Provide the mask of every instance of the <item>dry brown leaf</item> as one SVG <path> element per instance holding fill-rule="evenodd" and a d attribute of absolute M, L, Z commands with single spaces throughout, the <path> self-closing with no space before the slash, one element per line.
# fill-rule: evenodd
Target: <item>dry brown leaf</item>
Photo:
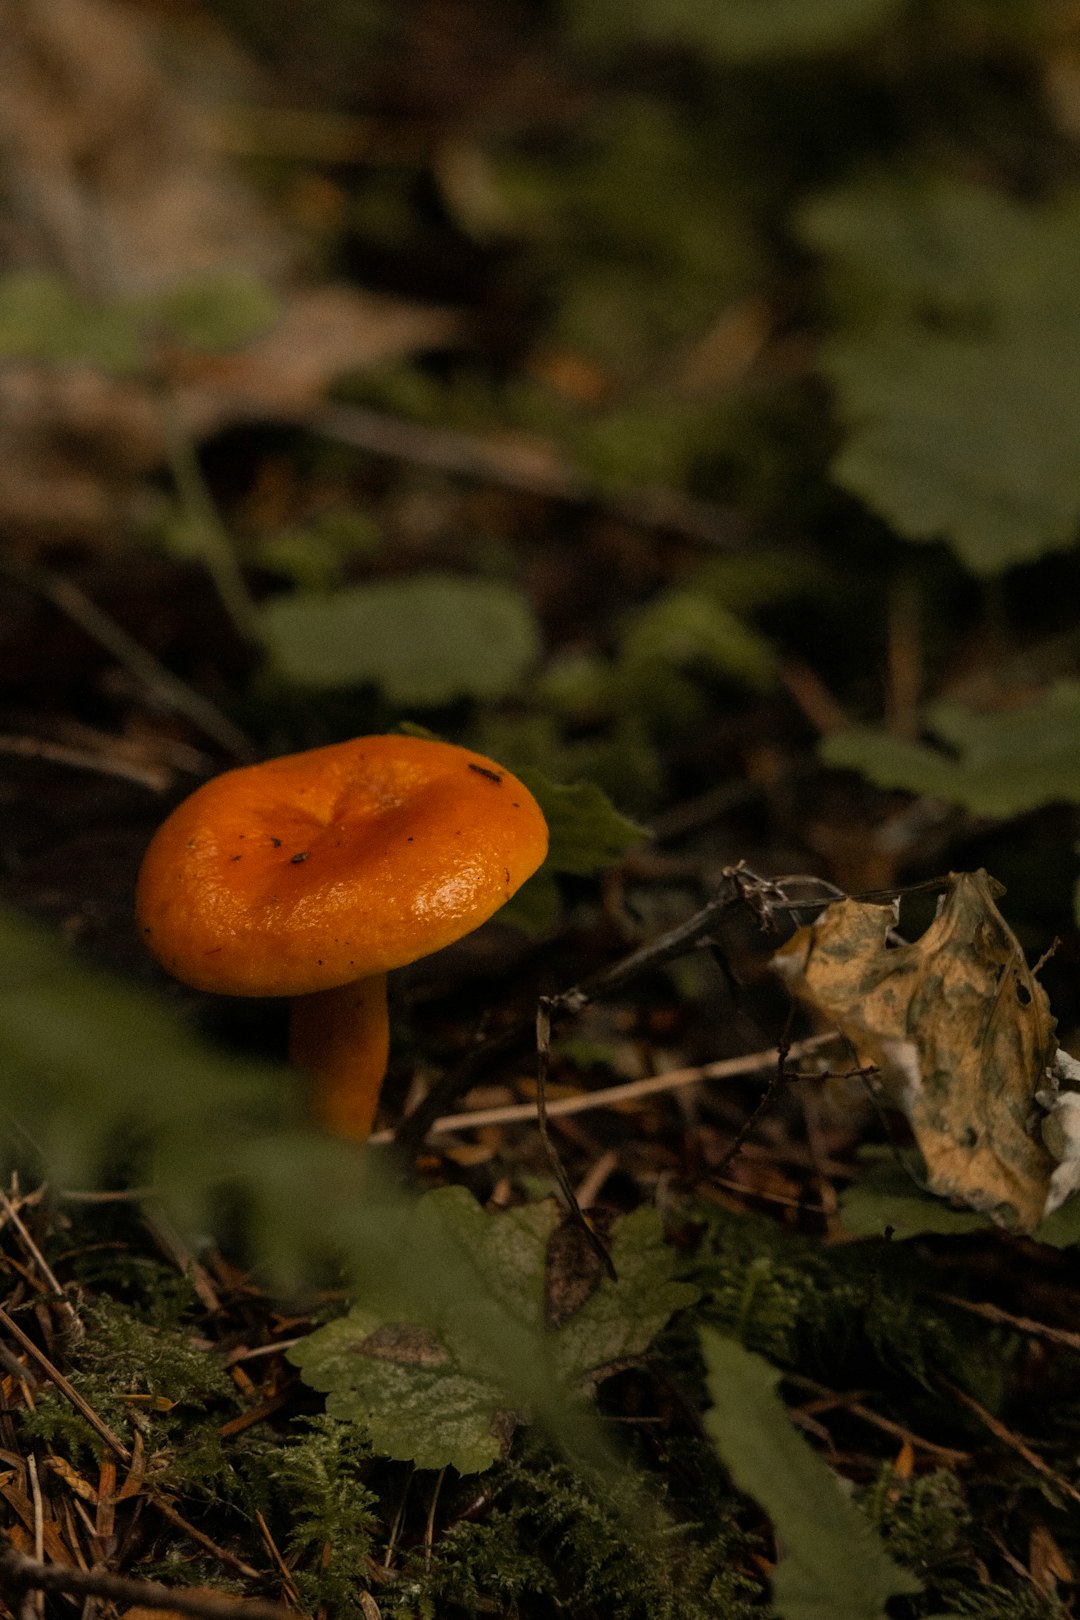
<path fill-rule="evenodd" d="M 190 356 L 177 362 L 184 381 L 176 395 L 182 417 L 193 432 L 218 428 L 224 420 L 251 413 L 295 417 L 318 408 L 329 382 L 348 372 L 369 369 L 420 349 L 445 345 L 456 333 L 458 322 L 452 311 L 418 304 L 337 284 L 294 294 L 281 321 L 265 336 L 226 356 Z"/>
<path fill-rule="evenodd" d="M 347 287 L 299 288 L 302 244 L 213 146 L 210 94 L 259 96 L 258 72 L 222 37 L 206 37 L 213 58 L 196 73 L 183 68 L 183 51 L 167 50 L 153 16 L 120 0 L 0 0 L 0 188 L 10 205 L 0 220 L 0 256 L 6 268 L 59 273 L 84 296 L 104 302 L 161 292 L 216 273 L 246 274 L 280 295 L 285 314 L 275 329 L 240 353 L 215 361 L 177 351 L 154 358 L 175 384 L 175 417 L 197 436 L 250 417 L 305 415 L 336 377 L 448 342 L 457 323 L 452 313 Z M 0 368 L 0 519 L 25 539 L 102 538 L 139 513 L 139 481 L 165 458 L 160 406 L 148 382 L 108 377 L 81 365 L 44 367 L 20 362 Z"/>
<path fill-rule="evenodd" d="M 998 1223 L 1031 1231 L 1043 1216 L 1055 1163 L 1040 1138 L 1042 1111 L 1035 1094 L 1046 1087 L 1056 1051 L 1055 1028 L 1047 997 L 1028 967 L 1019 944 L 994 903 L 1001 889 L 984 871 L 952 875 L 935 920 L 919 940 L 890 948 L 887 941 L 897 922 L 897 908 L 845 900 L 829 906 L 815 923 L 799 930 L 774 958 L 774 965 L 796 995 L 819 1012 L 851 1041 L 861 1062 L 877 1067 L 909 1120 L 927 1167 L 929 1189 L 991 1215 Z"/>
<path fill-rule="evenodd" d="M 1033 1585 L 1044 1597 L 1053 1598 L 1060 1583 L 1073 1583 L 1075 1579 L 1071 1566 L 1045 1524 L 1038 1520 L 1031 1528 L 1029 1543 L 1029 1569 Z"/>

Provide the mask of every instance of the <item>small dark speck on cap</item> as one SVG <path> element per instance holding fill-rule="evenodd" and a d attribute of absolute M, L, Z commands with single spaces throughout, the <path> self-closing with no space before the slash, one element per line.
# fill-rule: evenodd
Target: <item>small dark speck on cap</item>
<path fill-rule="evenodd" d="M 301 852 L 293 855 L 290 859 L 290 864 L 299 864 L 306 861 L 309 857 L 310 852 Z"/>
<path fill-rule="evenodd" d="M 229 858 L 231 862 L 237 862 L 242 859 L 242 854 L 237 854 Z"/>
<path fill-rule="evenodd" d="M 408 843 L 409 842 L 413 842 L 414 840 L 413 836 L 409 835 L 407 838 Z"/>
<path fill-rule="evenodd" d="M 512 808 L 520 808 L 520 803 L 517 801 L 512 801 Z"/>
<path fill-rule="evenodd" d="M 501 785 L 502 779 L 502 775 L 483 766 L 473 762 L 469 762 L 468 768 L 474 772 L 483 776 L 498 785 Z"/>
<path fill-rule="evenodd" d="M 272 837 L 271 840 L 272 845 L 275 849 L 281 847 L 282 840 L 276 837 Z"/>

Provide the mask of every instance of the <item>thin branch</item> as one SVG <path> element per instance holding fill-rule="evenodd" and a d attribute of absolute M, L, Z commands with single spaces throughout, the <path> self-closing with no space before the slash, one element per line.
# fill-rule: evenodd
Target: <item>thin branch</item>
<path fill-rule="evenodd" d="M 103 754 L 27 736 L 4 734 L 0 736 L 0 753 L 58 764 L 74 769 L 110 776 L 135 783 L 157 793 L 161 792 L 169 785 L 170 773 L 163 768 L 139 765 Z"/>
<path fill-rule="evenodd" d="M 957 1400 L 977 1417 L 994 1436 L 1018 1454 L 1028 1465 L 1074 1501 L 1080 1502 L 1080 1491 L 1048 1464 L 1035 1450 L 959 1386 L 943 1376 L 939 1382 Z"/>
<path fill-rule="evenodd" d="M 1065 1346 L 1073 1350 L 1080 1350 L 1080 1333 L 1042 1323 L 1030 1318 L 1016 1315 L 992 1304 L 967 1300 L 947 1293 L 935 1292 L 932 1297 L 953 1306 L 998 1324 L 1011 1326 L 1019 1332 Z"/>
<path fill-rule="evenodd" d="M 937 1458 L 946 1466 L 953 1467 L 968 1461 L 969 1453 L 942 1446 L 919 1436 L 905 1426 L 883 1416 L 865 1405 L 859 1398 L 833 1391 L 812 1379 L 785 1370 L 783 1381 L 819 1397 L 822 1403 L 818 1410 L 839 1407 L 872 1426 Z"/>
<path fill-rule="evenodd" d="M 163 1496 L 152 1494 L 146 1498 L 159 1513 L 183 1533 L 205 1549 L 219 1561 L 235 1569 L 249 1579 L 262 1580 L 265 1576 L 243 1560 L 218 1544 L 184 1517 Z"/>
<path fill-rule="evenodd" d="M 0 1306 L 0 1326 L 10 1333 L 75 1410 L 88 1422 L 102 1441 L 125 1463 L 131 1463 L 131 1453 L 39 1347 L 25 1334 L 20 1326 Z"/>
<path fill-rule="evenodd" d="M 777 1051 L 775 1047 L 739 1057 L 718 1060 L 702 1065 L 675 1070 L 612 1086 L 547 1100 L 546 1109 L 548 1118 L 641 1102 L 651 1097 L 701 1083 L 750 1075 L 777 1064 Z M 429 1138 L 482 1127 L 533 1122 L 537 1116 L 537 1105 L 535 1101 L 463 1112 L 435 1119 L 427 1133 Z M 836 1040 L 835 1034 L 829 1033 L 808 1038 L 791 1046 L 787 1054 L 789 1061 L 802 1058 Z M 390 1130 L 371 1135 L 372 1146 L 392 1141 Z"/>
<path fill-rule="evenodd" d="M 572 1219 L 582 1230 L 611 1280 L 618 1281 L 615 1269 L 607 1249 L 583 1211 L 561 1160 L 550 1138 L 548 1124 L 546 1089 L 550 1058 L 550 1043 L 551 1027 L 549 998 L 541 997 L 538 1003 L 536 1019 L 537 1077 L 536 1117 L 540 1140 L 550 1168 Z"/>
<path fill-rule="evenodd" d="M 431 426 L 356 406 L 331 407 L 303 424 L 310 432 L 377 457 L 398 461 L 564 503 L 605 509 L 637 528 L 661 528 L 722 549 L 737 549 L 747 542 L 748 532 L 740 516 L 732 509 L 697 500 L 672 489 L 650 486 L 613 494 L 564 463 L 520 456 L 495 440 L 457 430 Z"/>
<path fill-rule="evenodd" d="M 187 1588 L 170 1588 L 158 1582 L 135 1579 L 97 1570 L 83 1571 L 72 1566 L 45 1563 L 10 1548 L 0 1554 L 0 1585 L 13 1594 L 35 1591 L 52 1591 L 78 1597 L 96 1597 L 127 1606 L 173 1611 L 202 1620 L 296 1620 L 296 1612 L 276 1603 L 260 1600 L 240 1600 L 193 1592 Z"/>
<path fill-rule="evenodd" d="M 0 558 L 0 571 L 49 602 L 85 632 L 128 670 L 163 706 L 187 718 L 238 760 L 251 760 L 255 754 L 248 737 L 211 702 L 175 676 L 133 636 L 71 582 L 42 569 L 7 558 Z"/>
<path fill-rule="evenodd" d="M 553 1023 L 565 1015 L 578 1013 L 602 997 L 616 995 L 638 976 L 676 959 L 708 939 L 723 914 L 736 903 L 750 904 L 764 920 L 769 905 L 785 902 L 781 890 L 739 866 L 725 872 L 713 898 L 687 920 L 577 984 L 547 999 L 548 1012 Z M 475 1048 L 464 1060 L 448 1070 L 398 1126 L 394 1139 L 408 1155 L 419 1151 L 435 1120 L 469 1087 L 477 1073 L 493 1063 L 527 1046 L 535 1036 L 535 1021 L 523 1020 L 503 1033 Z"/>

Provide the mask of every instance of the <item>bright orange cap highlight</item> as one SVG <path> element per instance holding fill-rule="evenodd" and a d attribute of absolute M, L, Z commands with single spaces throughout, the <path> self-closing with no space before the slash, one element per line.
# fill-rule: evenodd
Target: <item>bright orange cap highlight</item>
<path fill-rule="evenodd" d="M 201 990 L 245 996 L 305 995 L 402 966 L 459 939 L 490 918 L 542 863 L 549 834 L 539 805 L 519 780 L 484 756 L 444 743 L 401 736 L 372 735 L 223 773 L 197 789 L 160 827 L 147 850 L 137 886 L 136 911 L 145 944 L 175 977 Z"/>

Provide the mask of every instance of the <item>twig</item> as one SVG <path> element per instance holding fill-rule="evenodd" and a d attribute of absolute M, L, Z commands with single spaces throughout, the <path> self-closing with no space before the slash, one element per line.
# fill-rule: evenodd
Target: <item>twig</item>
<path fill-rule="evenodd" d="M 0 1325 L 10 1333 L 65 1398 L 90 1425 L 102 1441 L 125 1463 L 131 1463 L 131 1453 L 127 1448 L 59 1371 L 45 1354 L 23 1331 L 21 1327 L 0 1306 Z"/>
<path fill-rule="evenodd" d="M 261 1580 L 265 1577 L 250 1565 L 215 1542 L 185 1518 L 163 1497 L 149 1494 L 148 1499 L 156 1510 L 173 1525 L 209 1552 L 219 1561 L 228 1565 L 250 1579 Z M 284 1612 L 278 1609 L 278 1615 Z"/>
<path fill-rule="evenodd" d="M 298 1605 L 301 1600 L 292 1575 L 274 1539 L 262 1511 L 256 1508 L 255 1517 L 266 1548 L 282 1577 L 284 1588 L 290 1599 Z"/>
<path fill-rule="evenodd" d="M 33 1505 L 34 1539 L 34 1557 L 40 1564 L 44 1559 L 44 1512 L 42 1495 L 35 1456 L 31 1451 L 27 1458 L 27 1472 L 30 1484 Z M 34 1595 L 33 1609 L 40 1618 L 44 1613 L 44 1593 L 38 1590 Z"/>
<path fill-rule="evenodd" d="M 600 1089 L 547 1100 L 546 1111 L 549 1118 L 639 1102 L 653 1096 L 697 1084 L 749 1075 L 777 1064 L 776 1047 L 739 1057 L 718 1060 Z M 537 1109 L 535 1101 L 463 1112 L 434 1120 L 427 1134 L 431 1137 L 487 1126 L 532 1122 L 536 1117 Z M 836 1039 L 833 1033 L 810 1037 L 791 1046 L 786 1054 L 789 1060 L 798 1059 L 820 1049 Z M 381 1131 L 370 1138 L 372 1146 L 392 1141 L 391 1131 Z"/>
<path fill-rule="evenodd" d="M 344 406 L 329 409 L 304 424 L 311 432 L 378 457 L 395 460 L 561 502 L 605 509 L 637 528 L 647 527 L 665 529 L 713 546 L 734 549 L 746 543 L 747 531 L 736 511 L 693 499 L 675 490 L 647 486 L 612 494 L 564 464 L 543 462 L 510 453 L 499 443 L 457 430 L 431 426 L 360 407 Z"/>
<path fill-rule="evenodd" d="M 4 734 L 0 736 L 0 752 L 17 757 L 38 760 L 130 781 L 160 794 L 168 785 L 171 775 L 166 769 L 139 765 L 100 754 L 27 736 Z"/>
<path fill-rule="evenodd" d="M 922 1438 L 902 1425 L 877 1413 L 857 1399 L 831 1390 L 812 1379 L 786 1371 L 782 1374 L 784 1381 L 821 1398 L 823 1405 L 840 1407 L 883 1432 L 912 1445 L 939 1459 L 947 1466 L 956 1466 L 968 1460 L 968 1453 L 943 1446 Z"/>
<path fill-rule="evenodd" d="M 425 1527 L 424 1547 L 425 1565 L 430 1566 L 433 1550 L 436 1510 L 446 1471 L 445 1465 L 440 1471 L 434 1484 Z"/>
<path fill-rule="evenodd" d="M 16 1595 L 31 1591 L 58 1592 L 73 1596 L 99 1597 L 122 1605 L 173 1611 L 203 1620 L 296 1620 L 296 1612 L 276 1603 L 258 1599 L 240 1600 L 193 1592 L 185 1588 L 171 1588 L 157 1582 L 130 1578 L 99 1570 L 83 1571 L 72 1566 L 45 1563 L 10 1548 L 0 1554 L 0 1585 Z"/>
<path fill-rule="evenodd" d="M 581 1208 L 587 1210 L 595 1201 L 596 1197 L 608 1178 L 618 1165 L 619 1157 L 616 1151 L 609 1149 L 598 1158 L 575 1189 L 575 1196 Z"/>
<path fill-rule="evenodd" d="M 617 1281 L 615 1269 L 607 1249 L 583 1211 L 560 1158 L 551 1141 L 548 1129 L 546 1090 L 547 1077 L 550 1061 L 550 1000 L 542 996 L 538 1002 L 536 1020 L 537 1064 L 537 1089 L 536 1108 L 537 1128 L 546 1158 L 572 1219 L 580 1227 L 604 1268 L 611 1281 Z"/>
<path fill-rule="evenodd" d="M 782 1047 L 776 1053 L 774 1071 L 763 1094 L 739 1128 L 733 1140 L 714 1168 L 716 1173 L 721 1175 L 728 1169 L 759 1122 L 771 1108 L 785 1080 L 785 1063 L 790 1049 Z"/>
<path fill-rule="evenodd" d="M 1080 1491 L 1048 1464 L 1018 1435 L 1011 1430 L 964 1390 L 945 1377 L 940 1377 L 940 1383 L 949 1393 L 976 1416 L 994 1436 L 1018 1454 L 1033 1469 L 1076 1502 L 1080 1502 Z"/>
<path fill-rule="evenodd" d="M 997 1306 L 987 1303 L 971 1301 L 946 1293 L 934 1292 L 933 1298 L 1002 1325 L 1007 1325 L 1033 1337 L 1039 1337 L 1075 1350 L 1080 1350 L 1080 1333 L 1060 1328 L 1025 1317 L 1015 1315 Z"/>
<path fill-rule="evenodd" d="M 7 558 L 0 558 L 0 570 L 28 589 L 45 598 L 121 663 L 163 706 L 187 717 L 202 731 L 239 760 L 251 760 L 255 753 L 249 739 L 214 704 L 172 674 L 151 652 L 71 582 L 39 568 Z"/>
<path fill-rule="evenodd" d="M 168 460 L 176 491 L 188 521 L 194 527 L 201 545 L 201 557 L 223 606 L 240 638 L 249 644 L 259 645 L 259 612 L 248 588 L 229 533 L 221 517 L 201 469 L 195 445 L 182 423 L 168 384 L 162 381 L 157 391 L 159 420 Z"/>
<path fill-rule="evenodd" d="M 760 916 L 766 917 L 768 906 L 786 901 L 780 889 L 739 866 L 726 871 L 712 899 L 689 919 L 581 982 L 547 999 L 548 1014 L 553 1022 L 569 1013 L 577 1014 L 599 998 L 617 994 L 637 977 L 680 957 L 707 939 L 726 910 L 736 903 L 752 903 Z M 526 1045 L 535 1032 L 534 1020 L 523 1020 L 498 1036 L 476 1048 L 461 1062 L 446 1072 L 397 1128 L 394 1139 L 409 1155 L 419 1151 L 435 1120 L 454 1102 L 481 1069 Z"/>
<path fill-rule="evenodd" d="M 18 1209 L 6 1193 L 0 1190 L 0 1206 L 15 1228 L 24 1246 L 34 1261 L 55 1296 L 55 1301 L 63 1313 L 68 1329 L 81 1334 L 82 1326 L 72 1305 L 65 1295 L 63 1288 L 22 1219 Z"/>

